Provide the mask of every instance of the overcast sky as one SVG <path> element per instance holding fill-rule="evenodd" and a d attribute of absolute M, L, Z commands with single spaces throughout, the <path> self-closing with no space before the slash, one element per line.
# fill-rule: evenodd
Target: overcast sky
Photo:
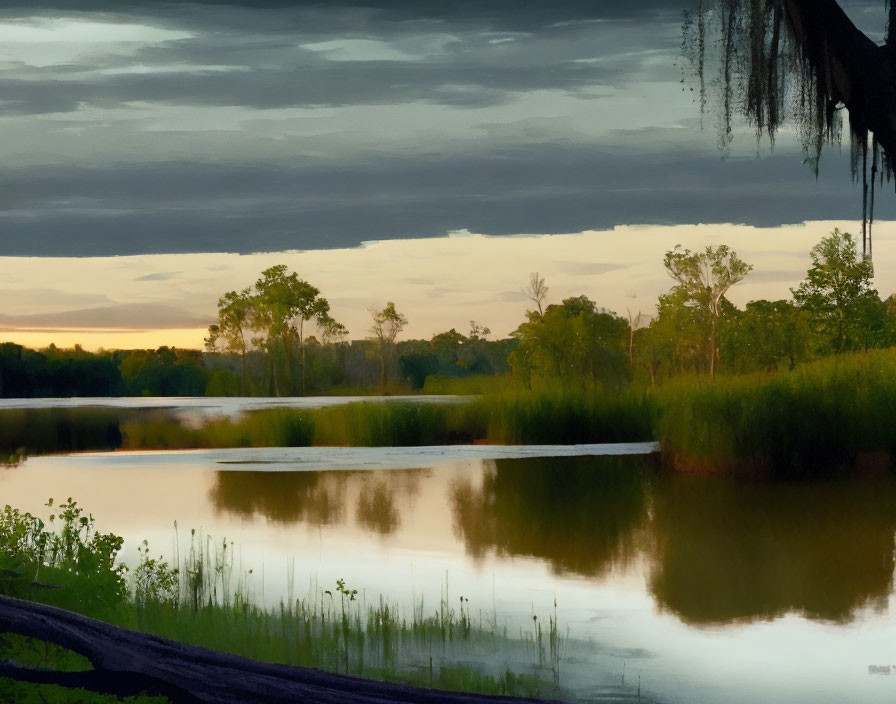
<path fill-rule="evenodd" d="M 62 258 L 193 253 L 243 253 L 352 248 L 376 240 L 442 238 L 454 230 L 497 236 L 570 233 L 641 224 L 744 223 L 774 230 L 782 224 L 824 220 L 857 221 L 860 215 L 859 191 L 851 184 L 847 153 L 827 152 L 818 181 L 802 161 L 796 138 L 785 129 L 771 153 L 742 125 L 727 159 L 719 153 L 712 109 L 701 119 L 687 81 L 682 84 L 681 21 L 689 0 L 514 2 L 509 0 L 334 2 L 210 2 L 180 3 L 33 0 L 1 4 L 0 16 L 0 274 L 11 282 L 18 257 Z M 74 296 L 64 309 L 90 312 L 73 318 L 117 328 L 127 313 L 138 327 L 195 327 L 198 312 L 183 316 L 189 305 L 105 288 L 100 278 L 92 302 Z M 73 259 L 67 268 L 47 267 L 7 296 L 0 323 L 44 314 L 16 304 L 31 289 L 36 299 L 65 296 L 82 267 Z M 860 27 L 879 37 L 883 26 L 883 1 L 843 3 Z M 896 200 L 888 193 L 878 200 L 878 217 L 892 219 Z M 671 241 L 644 255 L 660 260 Z M 220 291 L 207 291 L 212 309 Z"/>

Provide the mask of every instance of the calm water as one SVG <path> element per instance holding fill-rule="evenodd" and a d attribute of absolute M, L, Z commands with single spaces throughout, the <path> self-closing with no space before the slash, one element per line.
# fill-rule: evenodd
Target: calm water
<path fill-rule="evenodd" d="M 131 551 L 145 537 L 156 552 L 171 553 L 177 519 L 182 543 L 189 540 L 189 527 L 234 542 L 243 571 L 253 568 L 253 589 L 269 603 L 286 594 L 288 571 L 293 570 L 297 590 L 332 588 L 337 577 L 372 596 L 382 593 L 408 606 L 420 595 L 434 609 L 447 582 L 451 597 L 465 595 L 473 606 L 513 627 L 530 628 L 532 612 L 546 616 L 557 600 L 561 628 L 572 638 L 562 665 L 564 679 L 583 701 L 593 692 L 620 683 L 624 662 L 629 684 L 640 674 L 644 697 L 666 702 L 896 702 L 896 676 L 868 675 L 870 665 L 896 665 L 896 603 L 893 595 L 896 482 L 892 477 L 793 484 L 752 483 L 659 473 L 646 457 L 512 457 L 515 448 L 477 448 L 293 449 L 89 454 L 31 458 L 19 467 L 0 470 L 0 501 L 39 513 L 48 496 L 74 497 L 97 517 L 99 529 L 124 534 Z M 595 452 L 595 448 L 579 447 L 565 452 Z"/>
<path fill-rule="evenodd" d="M 0 411 L 7 409 L 95 408 L 140 409 L 166 409 L 184 413 L 199 413 L 210 416 L 235 416 L 246 411 L 274 408 L 310 409 L 359 402 L 384 402 L 395 401 L 425 403 L 449 403 L 463 401 L 469 397 L 444 395 L 411 395 L 407 396 L 317 396 L 295 397 L 94 397 L 66 398 L 22 398 L 0 399 Z"/>

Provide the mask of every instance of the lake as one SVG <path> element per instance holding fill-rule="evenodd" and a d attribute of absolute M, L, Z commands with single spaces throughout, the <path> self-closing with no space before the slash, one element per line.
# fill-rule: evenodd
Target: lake
<path fill-rule="evenodd" d="M 0 411 L 16 409 L 101 408 L 128 409 L 151 409 L 168 410 L 186 413 L 201 413 L 207 416 L 236 416 L 244 412 L 269 408 L 311 409 L 360 402 L 388 402 L 443 403 L 462 402 L 470 397 L 446 395 L 420 395 L 402 396 L 315 396 L 293 397 L 82 397 L 60 398 L 0 398 Z"/>
<path fill-rule="evenodd" d="M 423 596 L 429 611 L 447 590 L 451 599 L 466 597 L 471 608 L 518 631 L 532 630 L 532 615 L 546 619 L 556 601 L 561 633 L 569 635 L 561 664 L 562 679 L 580 701 L 597 701 L 606 695 L 634 698 L 639 676 L 642 700 L 665 702 L 891 702 L 896 700 L 896 676 L 869 675 L 869 666 L 896 666 L 896 619 L 894 615 L 894 534 L 896 530 L 896 480 L 891 476 L 800 482 L 752 482 L 660 472 L 650 452 L 653 444 L 619 446 L 379 448 L 303 448 L 91 453 L 29 458 L 19 466 L 0 469 L 0 501 L 40 514 L 47 498 L 73 497 L 97 518 L 97 527 L 126 537 L 125 558 L 132 558 L 141 539 L 166 556 L 189 542 L 191 527 L 218 541 L 233 541 L 236 566 L 258 598 L 272 604 L 293 593 L 333 589 L 337 578 L 373 599 L 382 594 L 408 609 Z"/>

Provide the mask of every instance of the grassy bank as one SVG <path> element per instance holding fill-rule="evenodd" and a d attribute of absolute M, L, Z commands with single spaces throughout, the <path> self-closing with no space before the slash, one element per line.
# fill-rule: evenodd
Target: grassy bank
<path fill-rule="evenodd" d="M 70 500 L 56 508 L 55 524 L 48 527 L 36 518 L 7 506 L 0 514 L 0 593 L 69 609 L 117 625 L 256 659 L 436 688 L 524 696 L 558 696 L 561 641 L 555 614 L 516 636 L 500 625 L 494 612 L 482 612 L 461 595 L 449 597 L 449 584 L 443 585 L 438 603 L 428 605 L 420 597 L 409 614 L 383 596 L 371 597 L 340 579 L 333 585 L 311 585 L 303 596 L 295 597 L 291 579 L 288 594 L 275 608 L 265 607 L 256 597 L 252 570 L 239 573 L 234 569 L 233 545 L 192 532 L 189 544 L 181 546 L 175 564 L 151 557 L 144 543 L 140 561 L 129 573 L 116 562 L 122 539 L 93 531 L 93 518 Z M 90 668 L 86 660 L 53 645 L 2 634 L 0 625 L 0 657 L 39 667 L 70 669 Z M 108 697 L 72 695 L 60 688 L 22 684 L 0 678 L 0 700 L 20 702 L 117 701 Z M 34 586 L 35 581 L 60 587 L 52 589 Z"/>
<path fill-rule="evenodd" d="M 671 383 L 652 393 L 654 435 L 661 445 L 664 459 L 678 470 L 736 474 L 750 474 L 799 477 L 844 467 L 888 465 L 896 445 L 896 425 L 892 420 L 896 411 L 896 353 L 888 349 L 828 358 L 787 372 Z"/>
<path fill-rule="evenodd" d="M 360 402 L 309 410 L 267 409 L 249 412 L 239 419 L 218 418 L 190 428 L 168 413 L 128 420 L 122 424 L 122 448 L 129 449 L 289 446 L 415 446 L 485 442 L 505 444 L 564 444 L 649 440 L 651 436 L 648 400 L 643 393 L 597 394 L 582 392 L 548 393 L 510 392 L 457 403 Z"/>
<path fill-rule="evenodd" d="M 13 463 L 23 454 L 95 449 L 154 449 L 295 446 L 407 446 L 486 442 L 510 444 L 554 444 L 659 440 L 666 464 L 682 471 L 800 477 L 840 467 L 888 463 L 896 448 L 896 426 L 890 420 L 896 412 L 896 350 L 880 350 L 825 358 L 792 371 L 719 378 L 694 377 L 643 390 L 629 389 L 618 394 L 554 388 L 531 392 L 506 387 L 462 402 L 416 403 L 397 401 L 366 401 L 314 409 L 268 409 L 252 411 L 235 418 L 222 417 L 191 421 L 165 410 L 67 409 L 0 411 L 0 462 Z M 498 378 L 495 389 L 507 382 Z"/>

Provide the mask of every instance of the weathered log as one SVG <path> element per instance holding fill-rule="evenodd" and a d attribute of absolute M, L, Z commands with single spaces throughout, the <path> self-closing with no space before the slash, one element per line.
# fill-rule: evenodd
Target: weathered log
<path fill-rule="evenodd" d="M 25 667 L 9 662 L 0 662 L 0 675 L 30 682 L 57 684 L 124 696 L 142 692 L 165 695 L 175 702 L 229 704 L 265 703 L 368 704 L 505 704 L 540 701 L 433 690 L 327 673 L 313 669 L 259 662 L 247 658 L 187 645 L 156 636 L 117 627 L 64 610 L 0 595 L 0 631 L 52 642 L 86 657 L 95 669 L 82 672 L 56 672 Z"/>

